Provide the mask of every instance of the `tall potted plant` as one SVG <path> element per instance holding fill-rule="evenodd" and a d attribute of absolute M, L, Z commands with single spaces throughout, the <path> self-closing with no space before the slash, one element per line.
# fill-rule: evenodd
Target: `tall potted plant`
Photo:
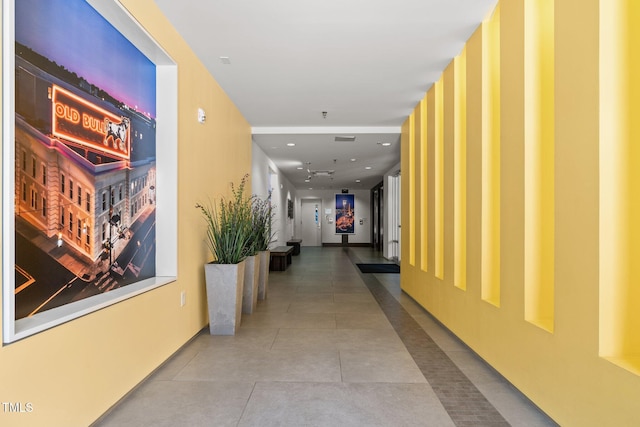
<path fill-rule="evenodd" d="M 254 195 L 252 202 L 253 237 L 255 249 L 260 259 L 260 264 L 258 282 L 258 299 L 263 300 L 267 297 L 270 256 L 269 246 L 273 238 L 272 226 L 273 212 L 273 207 L 271 203 L 271 192 L 265 200 Z"/>
<path fill-rule="evenodd" d="M 259 245 L 255 229 L 254 206 L 255 196 L 251 196 L 249 204 L 250 214 L 250 220 L 251 224 L 249 240 L 246 246 L 245 271 L 244 282 L 242 305 L 242 313 L 249 314 L 253 313 L 257 305 L 258 295 L 258 285 L 261 259 L 257 252 Z"/>
<path fill-rule="evenodd" d="M 237 189 L 232 183 L 233 198 L 222 197 L 217 203 L 210 200 L 207 204 L 197 204 L 196 208 L 200 209 L 207 225 L 206 234 L 207 245 L 215 260 L 205 265 L 206 289 L 209 315 L 210 333 L 214 335 L 234 335 L 240 324 L 241 318 L 245 268 L 245 260 L 251 243 L 252 229 L 252 208 L 251 199 L 244 195 L 245 188 L 248 175 L 244 175 Z"/>

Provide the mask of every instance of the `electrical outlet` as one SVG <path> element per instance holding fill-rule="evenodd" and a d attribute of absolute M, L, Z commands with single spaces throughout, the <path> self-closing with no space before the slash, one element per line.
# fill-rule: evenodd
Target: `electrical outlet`
<path fill-rule="evenodd" d="M 180 295 L 180 303 L 181 307 L 186 305 L 186 291 L 182 291 Z"/>

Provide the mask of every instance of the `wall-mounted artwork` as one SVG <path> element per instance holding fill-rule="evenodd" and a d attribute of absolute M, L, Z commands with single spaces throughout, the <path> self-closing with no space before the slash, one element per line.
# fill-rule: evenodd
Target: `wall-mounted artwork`
<path fill-rule="evenodd" d="M 355 215 L 354 211 L 355 201 L 353 194 L 335 194 L 335 226 L 336 234 L 354 234 L 355 220 L 354 222 Z"/>
<path fill-rule="evenodd" d="M 294 217 L 294 209 L 293 202 L 291 199 L 287 199 L 287 215 L 289 219 L 293 219 Z"/>
<path fill-rule="evenodd" d="M 155 66 L 86 2 L 79 0 L 19 0 L 15 9 L 15 131 L 16 175 L 15 202 L 16 276 L 15 315 L 17 319 L 114 289 L 155 275 Z"/>
<path fill-rule="evenodd" d="M 85 0 L 21 0 L 15 2 L 14 13 L 14 135 L 13 160 L 3 162 L 3 169 L 14 168 L 14 179 L 11 199 L 4 194 L 5 205 L 13 202 L 13 226 L 15 282 L 11 304 L 7 304 L 16 322 L 53 309 L 120 289 L 156 276 L 156 199 L 158 170 L 156 164 L 156 66 Z"/>

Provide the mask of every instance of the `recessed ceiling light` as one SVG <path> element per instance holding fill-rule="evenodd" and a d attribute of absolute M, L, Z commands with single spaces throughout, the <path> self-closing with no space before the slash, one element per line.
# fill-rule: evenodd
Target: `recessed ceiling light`
<path fill-rule="evenodd" d="M 295 169 L 299 170 L 301 170 L 305 169 L 301 166 L 300 166 Z"/>
<path fill-rule="evenodd" d="M 309 179 L 305 179 L 305 183 L 307 183 L 311 181 Z"/>
<path fill-rule="evenodd" d="M 222 64 L 229 65 L 230 63 L 230 61 L 229 57 L 223 56 L 219 57 L 219 58 Z"/>
<path fill-rule="evenodd" d="M 287 143 L 287 146 L 292 147 L 296 145 L 295 143 Z"/>
<path fill-rule="evenodd" d="M 352 162 L 354 162 L 358 159 L 354 158 L 351 158 L 350 161 Z"/>
<path fill-rule="evenodd" d="M 365 168 L 366 170 L 370 170 L 373 168 L 370 166 L 366 166 Z"/>
<path fill-rule="evenodd" d="M 387 146 L 391 146 L 391 143 L 387 142 L 382 143 L 381 145 L 386 147 Z"/>
<path fill-rule="evenodd" d="M 358 179 L 354 182 L 359 183 L 362 181 L 359 179 Z"/>

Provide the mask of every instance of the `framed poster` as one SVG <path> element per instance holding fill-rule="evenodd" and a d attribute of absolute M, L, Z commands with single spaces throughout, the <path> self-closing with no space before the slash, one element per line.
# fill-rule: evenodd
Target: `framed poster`
<path fill-rule="evenodd" d="M 354 234 L 355 216 L 354 208 L 355 204 L 355 199 L 353 194 L 335 194 L 335 226 L 336 234 Z"/>
<path fill-rule="evenodd" d="M 4 67 L 12 66 L 13 71 L 3 70 L 3 178 L 3 208 L 3 231 L 3 340 L 9 342 L 170 281 L 158 275 L 175 276 L 175 268 L 158 271 L 157 248 L 159 241 L 173 240 L 172 232 L 159 234 L 158 214 L 163 196 L 174 197 L 172 189 L 162 190 L 165 159 L 159 161 L 157 147 L 166 147 L 169 139 L 175 144 L 176 134 L 169 129 L 176 126 L 156 122 L 160 100 L 172 94 L 158 94 L 160 67 L 173 63 L 155 44 L 154 62 L 104 16 L 84 0 L 21 0 L 3 3 L 3 28 L 13 28 L 15 37 L 3 40 Z M 117 2 L 101 2 L 103 11 L 128 28 L 127 33 L 149 48 L 149 38 Z M 175 168 L 168 164 L 166 174 L 175 176 Z M 170 132 L 158 140 L 157 136 L 162 128 Z M 166 224 L 175 233 L 175 226 L 170 219 Z M 175 121 L 175 114 L 162 116 Z"/>

